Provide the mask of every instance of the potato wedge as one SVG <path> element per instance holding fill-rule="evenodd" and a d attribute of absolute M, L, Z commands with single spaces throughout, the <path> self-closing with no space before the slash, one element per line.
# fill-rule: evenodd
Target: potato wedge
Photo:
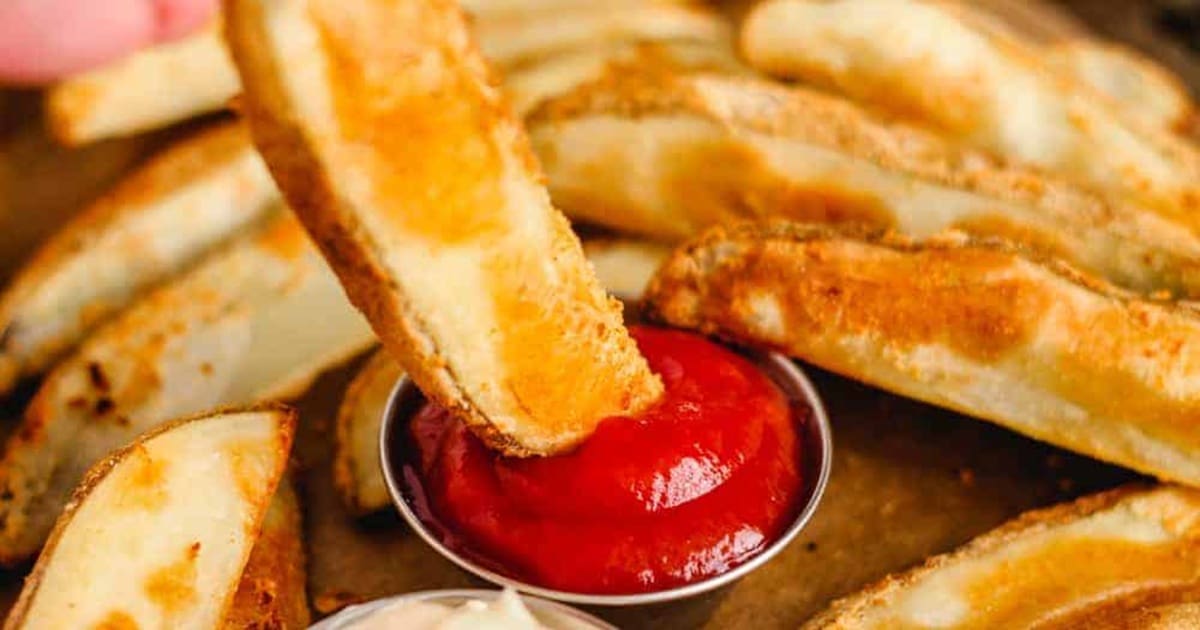
<path fill-rule="evenodd" d="M 597 277 L 608 292 L 626 302 L 636 302 L 641 299 L 646 287 L 658 268 L 669 255 L 671 250 L 667 246 L 654 242 L 615 237 L 586 239 L 583 243 L 585 254 L 595 270 Z"/>
<path fill-rule="evenodd" d="M 743 24 L 741 44 L 748 62 L 767 73 L 837 89 L 853 97 L 937 127 L 954 138 L 1017 160 L 1049 169 L 1114 194 L 1152 204 L 1162 211 L 1192 216 L 1200 207 L 1200 149 L 1167 131 L 1124 117 L 1116 106 L 1075 82 L 1062 79 L 1041 56 L 999 34 L 974 28 L 947 5 L 916 0 L 838 0 L 826 3 L 803 0 L 772 0 L 757 6 Z"/>
<path fill-rule="evenodd" d="M 750 344 L 765 345 L 868 384 L 995 423 L 1046 442 L 1165 479 L 1200 485 L 1200 312 L 1184 304 L 1140 299 L 1056 262 L 1035 259 L 999 242 L 974 240 L 962 233 L 950 233 L 918 242 L 894 235 L 782 222 L 714 228 L 676 253 L 663 265 L 646 293 L 648 313 L 670 324 Z"/>
<path fill-rule="evenodd" d="M 569 8 L 565 7 L 541 14 L 496 17 L 478 22 L 475 29 L 480 49 L 490 62 L 506 70 L 569 51 L 626 42 L 674 40 L 729 45 L 732 36 L 730 23 L 717 12 L 698 5 L 646 1 L 642 2 L 619 2 L 617 6 L 581 4 Z"/>
<path fill-rule="evenodd" d="M 380 426 L 391 391 L 404 372 L 388 353 L 380 351 L 375 353 L 361 369 L 347 389 L 337 415 L 332 467 L 335 486 L 342 501 L 353 515 L 363 516 L 376 512 L 391 504 L 380 468 L 378 447 Z M 625 301 L 636 302 L 658 266 L 671 251 L 666 246 L 650 242 L 618 238 L 584 239 L 584 250 L 601 283 L 609 293 Z"/>
<path fill-rule="evenodd" d="M 998 161 L 978 151 L 962 148 L 924 130 L 884 119 L 846 100 L 799 87 L 783 87 L 755 78 L 700 74 L 640 77 L 630 70 L 547 103 L 527 120 L 531 139 L 545 169 L 553 200 L 572 218 L 665 240 L 683 239 L 710 225 L 737 219 L 774 217 L 830 223 L 865 223 L 921 237 L 949 228 L 1007 237 L 1040 252 L 1062 258 L 1124 286 L 1147 290 L 1165 289 L 1191 296 L 1200 295 L 1200 235 L 1189 220 L 1170 218 L 1138 206 L 1113 203 L 1077 186 Z"/>
<path fill-rule="evenodd" d="M 281 407 L 260 410 L 224 412 L 168 424 L 143 436 L 91 468 L 58 521 L 45 550 L 37 562 L 4 628 L 217 628 L 231 602 L 271 498 L 286 466 L 295 428 L 295 414 Z"/>
<path fill-rule="evenodd" d="M 110 65 L 65 80 L 47 90 L 45 107 L 47 125 L 52 135 L 62 143 L 71 146 L 83 144 L 103 138 L 128 135 L 162 127 L 193 116 L 222 109 L 239 88 L 236 75 L 220 36 L 220 25 L 215 21 L 210 27 L 178 41 L 158 45 L 135 53 Z"/>
<path fill-rule="evenodd" d="M 942 6 L 965 20 L 971 28 L 1011 40 L 1010 44 L 1025 47 L 1024 54 L 1036 56 L 1062 76 L 1111 99 L 1122 115 L 1162 129 L 1179 130 L 1194 116 L 1194 108 L 1187 86 L 1167 68 L 1132 48 L 1091 37 L 1086 29 L 1055 26 L 1056 11 L 1009 2 L 955 2 Z"/>
<path fill-rule="evenodd" d="M 123 308 L 149 287 L 184 269 L 225 239 L 264 217 L 280 195 L 241 125 L 229 123 L 207 131 L 166 150 L 80 214 L 43 245 L 0 296 L 0 396 L 9 391 L 19 378 L 39 374 L 74 346 L 100 322 Z"/>
<path fill-rule="evenodd" d="M 493 86 L 457 6 L 444 0 L 371 0 L 362 2 L 233 0 L 226 4 L 228 36 L 245 88 L 246 111 L 254 137 L 279 185 L 338 273 L 353 303 L 365 312 L 386 346 L 427 394 L 465 420 L 489 445 L 512 455 L 546 454 L 566 449 L 585 438 L 603 417 L 639 410 L 659 397 L 663 385 L 641 357 L 621 320 L 620 305 L 604 294 L 565 218 L 552 207 L 524 133 Z"/>
<path fill-rule="evenodd" d="M 344 297 L 341 288 L 294 218 L 285 213 L 262 230 L 221 251 L 192 271 L 150 294 L 89 338 L 78 351 L 51 371 L 34 397 L 16 434 L 9 439 L 0 462 L 0 564 L 13 565 L 36 553 L 65 501 L 85 470 L 115 448 L 167 419 L 223 406 L 298 395 L 323 370 L 354 355 L 374 342 L 370 329 Z"/>
<path fill-rule="evenodd" d="M 528 64 L 509 73 L 503 85 L 515 112 L 523 118 L 544 101 L 568 93 L 582 85 L 627 71 L 645 72 L 650 68 L 663 72 L 707 71 L 746 75 L 749 71 L 736 57 L 730 44 L 687 41 L 656 41 L 652 42 L 624 42 L 619 44 L 598 46 L 553 56 L 536 63 Z"/>
<path fill-rule="evenodd" d="M 311 620 L 307 596 L 305 553 L 299 504 L 290 479 L 285 477 L 279 483 L 265 516 L 256 541 L 243 571 L 231 605 L 220 625 L 228 630 L 296 630 L 307 628 Z"/>
<path fill-rule="evenodd" d="M 1128 47 L 1085 39 L 1075 39 L 1053 44 L 1044 49 L 1046 59 L 1051 66 L 1112 99 L 1125 117 L 1139 120 L 1148 125 L 1179 131 L 1195 118 L 1196 110 L 1188 89 L 1180 79 L 1163 66 Z"/>
<path fill-rule="evenodd" d="M 347 389 L 337 415 L 332 467 L 335 486 L 343 502 L 351 513 L 358 516 L 366 515 L 390 505 L 389 494 L 380 469 L 379 448 L 379 432 L 386 405 L 397 382 L 404 372 L 397 362 L 386 351 L 377 351 L 357 374 Z"/>
<path fill-rule="evenodd" d="M 240 81 L 222 37 L 220 19 L 209 27 L 179 41 L 150 47 L 105 67 L 63 80 L 46 91 L 46 122 L 52 136 L 67 146 L 77 146 L 105 138 L 131 135 L 167 126 L 198 115 L 223 110 L 240 89 Z M 714 14 L 687 3 L 664 0 L 607 0 L 585 3 L 574 0 L 518 0 L 499 2 L 478 0 L 461 3 L 477 18 L 475 25 L 485 42 L 484 52 L 505 66 L 586 45 L 634 40 L 694 39 L 730 41 L 729 26 Z"/>
<path fill-rule="evenodd" d="M 806 630 L 827 629 L 855 630 L 902 628 L 1136 628 L 1159 627 L 1190 628 L 1198 618 L 1195 610 L 1200 594 L 1200 492 L 1173 486 L 1129 487 L 1086 497 L 1073 502 L 1029 512 L 951 552 L 928 559 L 923 566 L 888 578 L 840 601 L 802 627 Z M 1192 623 L 1171 625 L 1171 621 Z"/>

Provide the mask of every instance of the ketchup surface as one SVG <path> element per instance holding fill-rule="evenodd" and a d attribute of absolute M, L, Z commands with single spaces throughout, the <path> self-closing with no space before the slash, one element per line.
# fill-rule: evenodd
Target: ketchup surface
<path fill-rule="evenodd" d="M 545 458 L 509 459 L 490 451 L 461 423 L 439 406 L 427 403 L 411 421 L 409 438 L 418 455 L 404 476 L 416 513 L 448 547 L 497 572 L 543 587 L 587 593 L 637 593 L 683 585 L 723 573 L 753 557 L 781 535 L 797 515 L 804 489 L 797 415 L 808 410 L 794 407 L 780 389 L 748 359 L 694 334 L 647 327 L 630 328 L 642 353 L 665 384 L 665 398 L 638 416 L 605 418 L 591 437 L 571 453 Z"/>

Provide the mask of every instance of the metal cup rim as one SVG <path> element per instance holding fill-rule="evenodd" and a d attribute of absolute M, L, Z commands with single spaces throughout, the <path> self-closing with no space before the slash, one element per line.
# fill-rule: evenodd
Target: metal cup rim
<path fill-rule="evenodd" d="M 499 596 L 502 591 L 483 589 L 440 589 L 415 592 L 384 597 L 352 605 L 310 626 L 308 630 L 337 630 L 362 620 L 371 614 L 392 604 L 408 601 L 418 602 L 445 599 L 474 599 L 486 601 Z M 559 615 L 593 626 L 597 630 L 616 630 L 616 627 L 594 616 L 570 606 L 557 602 L 520 593 L 519 595 L 528 608 L 535 613 L 545 613 Z"/>
<path fill-rule="evenodd" d="M 683 599 L 711 591 L 731 583 L 759 568 L 783 550 L 806 526 L 818 508 L 828 482 L 832 461 L 832 434 L 824 404 L 806 373 L 794 362 L 781 353 L 745 348 L 733 348 L 738 352 L 761 366 L 789 397 L 802 399 L 812 411 L 806 438 L 817 461 L 815 478 L 809 487 L 805 503 L 788 529 L 758 555 L 729 571 L 698 582 L 663 590 L 628 594 L 603 594 L 563 591 L 531 584 L 494 572 L 471 561 L 443 545 L 416 515 L 406 499 L 398 472 L 392 468 L 392 433 L 401 399 L 417 387 L 406 375 L 402 376 L 393 388 L 385 407 L 379 435 L 380 464 L 388 491 L 394 505 L 403 518 L 425 543 L 465 571 L 494 584 L 545 599 L 576 604 L 602 606 L 631 606 L 661 603 Z"/>

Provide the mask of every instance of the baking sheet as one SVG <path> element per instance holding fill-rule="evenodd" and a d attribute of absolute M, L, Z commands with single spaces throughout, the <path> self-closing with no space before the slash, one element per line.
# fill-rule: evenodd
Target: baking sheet
<path fill-rule="evenodd" d="M 724 590 L 680 603 L 633 609 L 592 609 L 623 628 L 792 628 L 836 597 L 958 545 L 1022 511 L 1134 479 L 1130 473 L 1045 446 L 990 425 L 903 399 L 808 368 L 827 406 L 834 430 L 834 466 L 822 507 L 797 541 L 763 568 Z M 329 468 L 331 419 L 353 367 L 324 376 L 301 403 L 302 429 L 294 457 L 304 505 L 311 602 L 323 614 L 347 603 L 408 591 L 483 585 L 438 556 L 390 514 L 356 522 L 343 509 L 333 490 Z M 178 134 L 177 130 L 70 151 L 56 147 L 41 132 L 36 93 L 0 93 L 0 281 L 7 277 L 31 248 L 73 210 L 154 149 Z M 1200 87 L 1200 64 L 1185 43 L 1155 37 L 1154 3 L 1075 1 L 1069 3 L 1098 30 L 1148 49 Z M 26 570 L 0 573 L 0 605 L 5 611 L 16 595 Z M 1060 33 L 1081 28 L 1069 18 L 1031 21 Z M 0 421 L 19 412 L 20 404 L 0 403 Z M 986 0 L 992 4 L 1027 9 L 1021 0 Z"/>

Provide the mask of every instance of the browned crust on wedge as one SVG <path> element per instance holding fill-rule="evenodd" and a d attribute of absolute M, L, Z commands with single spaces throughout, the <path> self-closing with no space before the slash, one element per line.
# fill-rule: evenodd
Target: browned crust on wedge
<path fill-rule="evenodd" d="M 33 568 L 24 582 L 36 586 L 24 589 L 5 620 L 4 630 L 19 628 L 38 592 L 38 588 L 43 582 L 42 578 L 62 534 L 70 525 L 74 514 L 83 501 L 107 476 L 116 466 L 134 451 L 142 447 L 148 441 L 184 425 L 231 413 L 268 412 L 276 414 L 279 420 L 278 449 L 281 454 L 278 467 L 273 476 L 276 484 L 283 477 L 294 437 L 298 415 L 294 408 L 276 403 L 265 403 L 247 407 L 229 408 L 207 412 L 167 422 L 148 431 L 126 446 L 115 451 L 91 468 L 76 488 L 71 499 L 62 511 Z M 248 526 L 253 531 L 259 530 L 267 511 L 267 502 L 263 502 L 253 520 Z M 232 590 L 224 606 L 227 611 L 232 604 L 234 594 Z M 245 564 L 252 552 L 248 548 L 240 563 Z"/>
<path fill-rule="evenodd" d="M 998 240 L 974 239 L 957 232 L 922 241 L 876 231 L 780 223 L 714 228 L 675 253 L 663 266 L 646 294 L 650 312 L 664 322 L 745 343 L 766 345 L 864 382 L 1005 426 L 1035 438 L 1167 479 L 1200 484 L 1200 340 L 1200 315 L 1188 304 L 1142 298 L 1052 260 L 1040 258 Z"/>
<path fill-rule="evenodd" d="M 959 561 L 988 555 L 1032 534 L 1050 531 L 1092 515 L 1103 512 L 1126 501 L 1157 492 L 1177 491 L 1192 493 L 1196 491 L 1170 486 L 1151 486 L 1143 484 L 1132 484 L 1068 502 L 1027 512 L 980 536 L 953 551 L 928 558 L 921 565 L 900 573 L 888 576 L 858 592 L 835 601 L 830 607 L 803 625 L 806 630 L 814 630 L 819 628 L 842 629 L 865 627 L 864 613 L 874 608 L 887 605 L 885 596 L 910 588 L 926 577 L 935 574 Z M 1171 603 L 1193 600 L 1200 585 L 1161 584 L 1153 585 L 1134 594 L 1117 593 L 1103 600 L 1079 602 L 1082 610 L 1073 611 L 1076 620 L 1082 621 L 1090 610 L 1106 610 L 1113 615 L 1128 614 L 1135 618 L 1143 612 L 1122 607 L 1131 603 L 1137 608 L 1149 607 L 1157 598 Z M 1195 532 L 1191 532 L 1183 544 L 1195 546 Z M 1159 514 L 1166 521 L 1177 517 L 1173 514 Z M 1117 623 L 1107 627 L 1135 627 Z M 1131 596 L 1134 602 L 1123 602 Z M 1062 627 L 1090 627 L 1068 625 Z M 1111 615 L 1108 621 L 1116 621 Z"/>
<path fill-rule="evenodd" d="M 410 284 L 398 282 L 380 233 L 390 231 L 394 243 L 412 237 L 410 228 L 377 228 L 384 215 L 393 221 L 401 215 L 386 192 L 376 196 L 385 200 L 372 228 L 322 160 L 329 157 L 313 136 L 317 121 L 305 120 L 287 87 L 291 70 L 275 57 L 271 10 L 252 0 L 232 0 L 226 4 L 227 35 L 246 90 L 246 113 L 256 142 L 288 198 L 340 278 L 354 304 L 365 313 L 386 346 L 428 395 L 460 417 L 489 445 L 511 455 L 546 454 L 568 448 L 584 438 L 602 417 L 642 408 L 657 398 L 662 388 L 619 321 L 619 304 L 604 298 L 564 217 L 551 210 L 545 217 L 550 236 L 546 255 L 565 282 L 530 309 L 529 302 L 513 308 L 531 311 L 528 318 L 506 316 L 503 305 L 496 308 L 492 339 L 512 340 L 519 330 L 538 329 L 541 346 L 525 345 L 521 361 L 497 360 L 505 374 L 484 374 L 474 356 L 445 350 L 449 336 L 436 337 L 433 322 L 445 323 L 446 312 L 421 313 Z M 442 143 L 435 142 L 424 115 L 437 101 L 400 96 L 407 109 L 387 100 L 371 101 L 381 108 L 370 116 L 412 114 L 404 119 L 417 125 L 428 147 L 454 145 L 456 136 L 478 137 L 506 168 L 515 162 L 522 172 L 516 177 L 488 170 L 483 176 L 519 188 L 521 199 L 540 175 L 526 139 L 499 96 L 455 6 L 441 0 L 426 0 L 404 8 L 414 13 L 406 18 L 431 30 L 413 36 L 426 48 L 409 48 L 408 54 L 429 53 L 442 67 L 429 68 L 442 90 L 461 95 L 466 114 L 456 113 L 450 126 L 468 121 L 482 129 L 454 128 Z M 406 173 L 388 169 L 388 175 L 358 173 L 379 191 L 399 180 L 397 187 L 436 184 L 404 177 Z M 351 63 L 349 68 L 339 66 L 338 77 L 358 76 L 366 71 L 338 56 L 349 54 L 340 44 L 313 53 L 315 60 Z M 351 23 L 357 9 L 393 17 L 398 6 L 376 2 L 353 9 L 319 5 Z M 318 5 L 309 2 L 305 18 L 287 17 L 323 33 L 319 27 L 333 28 L 313 15 Z M 400 60 L 389 59 L 371 71 L 387 67 L 393 76 L 417 75 Z M 565 380 L 524 378 L 521 372 L 536 365 L 538 370 L 557 370 Z M 363 163 L 378 166 L 380 154 L 392 160 L 401 150 L 383 148 Z M 517 280 L 513 272 L 488 275 L 491 286 Z M 404 202 L 418 204 L 417 213 L 438 212 L 407 195 Z M 449 185 L 451 204 L 464 200 L 456 184 Z M 352 94 L 354 101 L 377 98 L 366 89 Z M 350 113 L 329 124 L 357 123 Z M 492 168 L 491 157 L 484 157 L 475 170 Z M 470 289 L 490 292 L 493 297 L 502 289 L 494 286 Z M 440 232 L 428 241 L 439 247 Z M 337 145 L 338 139 L 323 138 L 327 145 Z M 507 269 L 493 260 L 491 269 Z M 336 85 L 333 92 L 354 86 Z M 554 405 L 569 398 L 574 404 Z M 501 195 L 496 204 L 510 203 Z"/>
<path fill-rule="evenodd" d="M 224 628 L 231 630 L 255 629 L 270 630 L 299 630 L 307 627 L 311 620 L 307 594 L 306 560 L 299 502 L 291 480 L 285 475 L 277 487 L 275 496 L 264 518 L 259 536 L 251 552 L 230 608 L 224 619 Z"/>

